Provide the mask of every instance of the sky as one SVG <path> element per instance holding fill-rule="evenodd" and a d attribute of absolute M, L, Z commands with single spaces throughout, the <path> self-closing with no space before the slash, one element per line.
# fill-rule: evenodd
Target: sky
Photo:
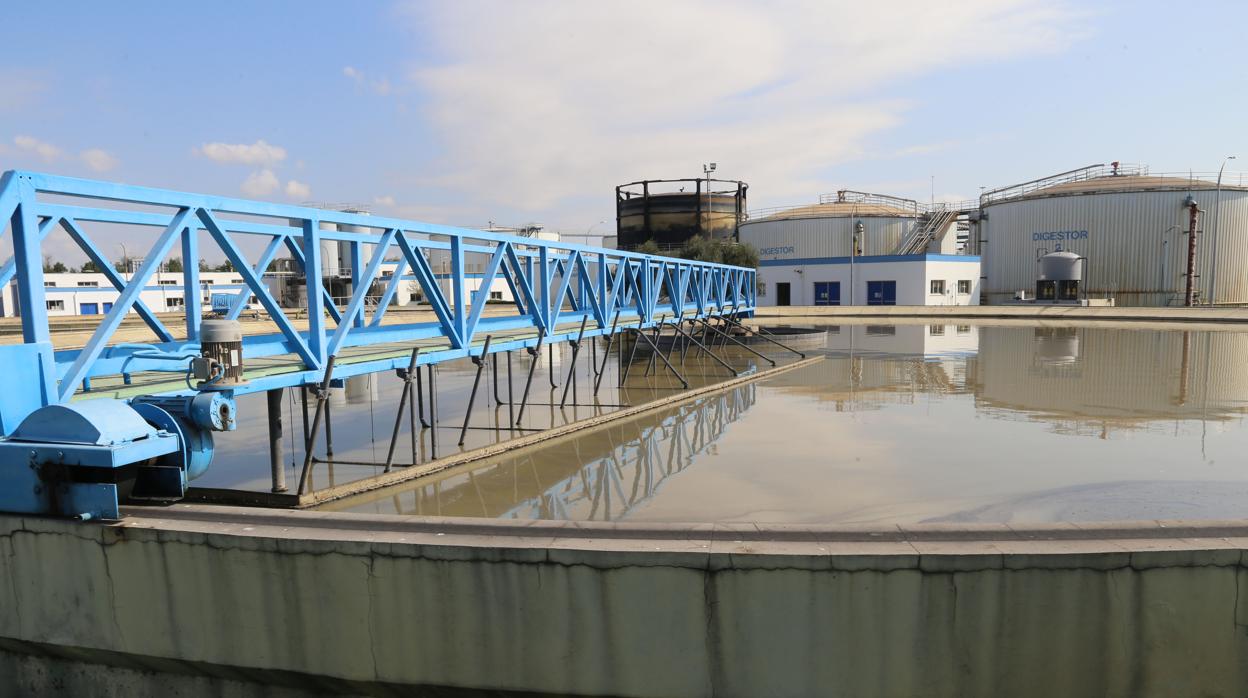
<path fill-rule="evenodd" d="M 812 202 L 822 193 L 848 188 L 917 198 L 968 199 L 989 188 L 1110 160 L 1149 164 L 1153 171 L 1216 171 L 1227 154 L 1248 158 L 1248 78 L 1241 42 L 1248 2 L 1069 2 L 1062 0 L 715 2 L 462 1 L 169 3 L 138 0 L 125 3 L 76 2 L 24 3 L 8 9 L 0 78 L 0 170 L 23 169 L 262 200 L 364 203 L 378 214 L 472 227 L 535 222 L 571 235 L 614 230 L 614 185 L 641 179 L 700 176 L 703 163 L 717 162 L 719 177 L 748 181 L 752 209 Z"/>

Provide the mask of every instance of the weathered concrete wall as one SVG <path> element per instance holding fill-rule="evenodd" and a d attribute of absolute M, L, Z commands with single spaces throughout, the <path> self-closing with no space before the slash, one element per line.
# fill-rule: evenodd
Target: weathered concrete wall
<path fill-rule="evenodd" d="M 738 526 L 633 526 L 433 520 L 308 512 L 252 512 L 186 506 L 132 515 L 123 525 L 86 525 L 46 519 L 0 517 L 0 639 L 0 650 L 22 653 L 24 647 L 71 647 L 77 661 L 117 665 L 118 657 L 143 658 L 160 674 L 210 675 L 300 687 L 391 694 L 397 685 L 622 696 L 1242 695 L 1248 680 L 1248 606 L 1240 608 L 1248 527 L 1237 524 L 1092 529 L 1058 525 L 1023 532 L 1004 526 L 887 528 L 874 531 Z M 0 693 L 22 685 L 0 671 Z M 187 681 L 183 695 L 209 694 Z"/>

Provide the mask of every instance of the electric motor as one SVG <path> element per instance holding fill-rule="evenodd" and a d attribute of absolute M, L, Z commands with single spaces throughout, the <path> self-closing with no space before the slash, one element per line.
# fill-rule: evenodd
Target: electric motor
<path fill-rule="evenodd" d="M 200 336 L 202 360 L 195 363 L 194 376 L 201 381 L 197 387 L 201 390 L 228 390 L 247 383 L 242 376 L 244 372 L 241 324 L 233 320 L 206 320 L 202 323 Z"/>

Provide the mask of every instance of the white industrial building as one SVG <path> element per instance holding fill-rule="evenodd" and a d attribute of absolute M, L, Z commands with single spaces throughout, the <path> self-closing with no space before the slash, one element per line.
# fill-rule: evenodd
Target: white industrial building
<path fill-rule="evenodd" d="M 1007 302 L 1023 291 L 1030 296 L 1036 287 L 1041 256 L 1061 249 L 1084 257 L 1083 294 L 1090 299 L 1112 298 L 1117 305 L 1139 306 L 1180 305 L 1184 303 L 1192 202 L 1197 207 L 1194 287 L 1197 304 L 1248 304 L 1248 179 L 1239 174 L 1198 173 L 1152 174 L 1146 166 L 1112 164 L 1091 166 L 983 193 L 978 210 L 971 213 L 968 251 L 982 255 L 985 302 Z"/>
<path fill-rule="evenodd" d="M 81 273 L 44 273 L 46 308 L 49 316 L 100 315 L 110 311 L 121 294 L 102 272 Z M 154 275 L 140 295 L 140 300 L 155 313 L 176 312 L 184 310 L 187 296 L 181 272 L 161 272 Z M 236 272 L 200 272 L 199 303 L 210 307 L 212 293 L 237 293 L 245 288 L 242 277 Z M 16 284 L 10 283 L 0 289 L 0 316 L 13 316 L 16 312 Z M 119 274 L 124 278 L 129 278 L 131 274 Z"/>
<path fill-rule="evenodd" d="M 762 306 L 807 305 L 978 305 L 980 292 L 980 261 L 977 256 L 962 254 L 958 231 L 959 206 L 923 207 L 913 200 L 877 194 L 844 190 L 820 197 L 819 204 L 754 212 L 739 228 L 739 240 L 757 248 L 760 256 L 758 305 Z"/>

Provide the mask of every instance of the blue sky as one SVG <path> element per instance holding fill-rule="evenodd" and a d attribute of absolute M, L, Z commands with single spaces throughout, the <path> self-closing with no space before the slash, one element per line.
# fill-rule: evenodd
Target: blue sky
<path fill-rule="evenodd" d="M 1241 41 L 1248 3 L 1068 2 L 1042 1 L 737 3 L 719 2 L 399 2 L 25 3 L 7 10 L 4 59 L 0 64 L 0 169 L 20 168 L 260 199 L 363 202 L 384 214 L 471 226 L 536 221 L 567 232 L 609 232 L 614 217 L 613 185 L 639 178 L 695 176 L 703 162 L 717 161 L 723 176 L 748 180 L 755 207 L 814 201 L 818 194 L 846 187 L 928 199 L 933 175 L 937 198 L 972 198 L 981 187 L 1002 185 L 1096 162 L 1142 162 L 1157 171 L 1216 170 L 1225 154 L 1247 156 L 1248 79 Z"/>

